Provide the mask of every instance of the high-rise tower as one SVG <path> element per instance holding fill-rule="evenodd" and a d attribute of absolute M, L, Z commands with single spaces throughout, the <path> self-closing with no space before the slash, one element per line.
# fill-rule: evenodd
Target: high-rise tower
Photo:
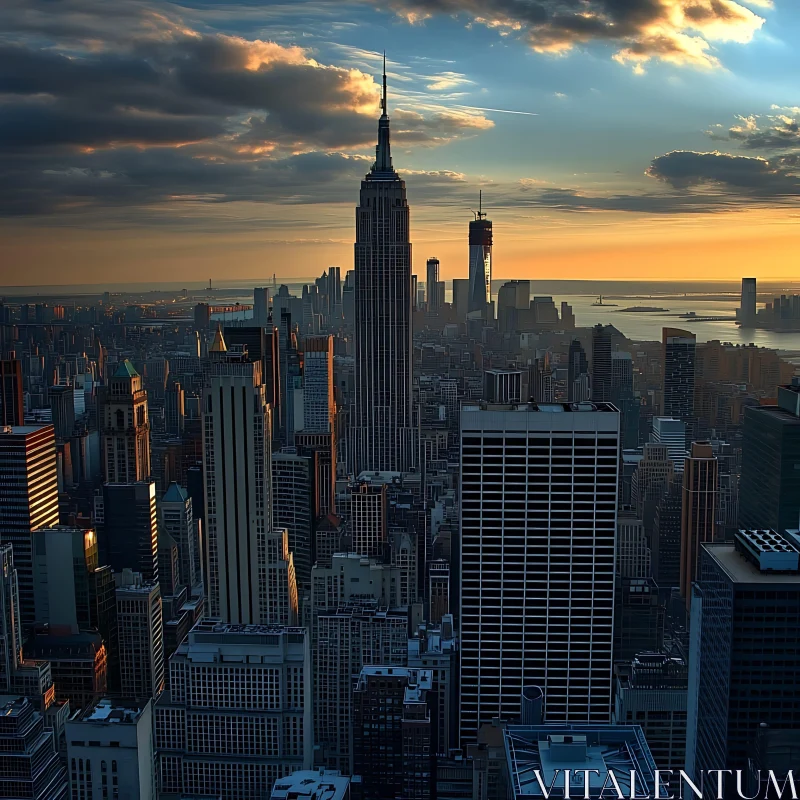
<path fill-rule="evenodd" d="M 482 211 L 482 196 L 479 205 L 479 211 L 475 212 L 475 219 L 469 223 L 469 289 L 468 312 L 479 312 L 483 314 L 491 299 L 492 249 L 492 222 L 486 218 L 486 213 Z"/>
<path fill-rule="evenodd" d="M 364 470 L 409 471 L 415 464 L 416 446 L 412 417 L 411 245 L 409 239 L 409 211 L 404 183 L 393 168 L 390 150 L 390 122 L 387 110 L 386 74 L 384 65 L 382 111 L 379 123 L 375 162 L 361 185 L 360 202 L 356 212 L 355 273 L 355 398 L 353 413 L 353 444 L 350 471 L 357 475 Z"/>

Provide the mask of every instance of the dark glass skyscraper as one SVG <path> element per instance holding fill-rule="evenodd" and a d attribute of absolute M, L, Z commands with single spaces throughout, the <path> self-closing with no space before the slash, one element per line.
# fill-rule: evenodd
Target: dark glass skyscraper
<path fill-rule="evenodd" d="M 475 219 L 469 223 L 469 289 L 468 312 L 484 312 L 491 299 L 492 251 L 492 222 L 486 218 L 486 214 L 482 210 L 482 206 L 479 206 L 479 211 L 475 213 Z"/>
<path fill-rule="evenodd" d="M 755 406 L 744 409 L 743 444 L 739 521 L 740 526 L 754 529 L 769 528 L 782 532 L 788 528 L 797 528 L 800 515 L 800 386 L 778 387 L 778 406 Z"/>
<path fill-rule="evenodd" d="M 361 185 L 360 202 L 356 212 L 355 273 L 355 397 L 353 412 L 353 432 L 350 468 L 356 474 L 364 470 L 393 471 L 408 471 L 415 465 L 416 447 L 412 417 L 411 245 L 409 238 L 409 210 L 404 182 L 393 168 L 390 149 L 390 122 L 387 110 L 386 77 L 384 72 L 382 105 L 375 162 Z"/>
<path fill-rule="evenodd" d="M 664 378 L 663 383 L 663 416 L 678 419 L 688 423 L 693 417 L 694 411 L 696 337 L 692 332 L 670 328 L 662 328 L 662 338 Z"/>
<path fill-rule="evenodd" d="M 598 324 L 593 328 L 592 337 L 591 393 L 592 402 L 611 402 L 612 371 L 612 347 L 610 326 L 603 326 Z"/>

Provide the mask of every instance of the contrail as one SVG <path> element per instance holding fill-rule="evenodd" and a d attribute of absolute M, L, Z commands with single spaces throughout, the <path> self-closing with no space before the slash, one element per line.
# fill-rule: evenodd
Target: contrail
<path fill-rule="evenodd" d="M 538 113 L 532 112 L 513 110 L 490 108 L 461 105 L 460 108 L 474 110 L 479 110 L 483 111 L 504 113 L 521 115 L 538 116 Z"/>

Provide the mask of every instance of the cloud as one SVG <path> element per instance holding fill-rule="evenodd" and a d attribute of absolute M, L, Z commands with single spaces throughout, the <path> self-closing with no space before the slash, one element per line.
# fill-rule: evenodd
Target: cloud
<path fill-rule="evenodd" d="M 248 198 L 279 202 L 279 189 L 287 194 L 287 202 L 322 201 L 333 196 L 334 175 L 356 181 L 368 169 L 375 142 L 380 90 L 371 73 L 360 68 L 321 63 L 312 52 L 294 45 L 193 28 L 178 15 L 179 7 L 140 0 L 118 0 L 111 16 L 100 0 L 60 0 L 56 4 L 37 0 L 8 0 L 0 6 L 0 181 L 5 189 L 0 214 L 82 211 L 105 205 L 142 205 L 200 199 L 213 203 Z M 399 145 L 433 146 L 487 130 L 494 124 L 480 112 L 429 104 L 411 110 L 393 108 L 393 138 Z M 447 72 L 434 77 L 442 81 L 467 81 L 461 74 Z M 327 186 L 318 195 L 315 181 Z"/>
<path fill-rule="evenodd" d="M 564 53 L 576 46 L 594 41 L 608 42 L 620 48 L 613 54 L 616 61 L 630 65 L 639 73 L 651 59 L 705 69 L 717 68 L 721 65 L 713 50 L 713 43 L 730 41 L 744 44 L 749 42 L 766 21 L 739 0 L 390 0 L 390 7 L 412 24 L 420 24 L 435 15 L 462 16 L 503 34 L 522 36 L 537 52 Z M 764 9 L 772 7 L 766 0 L 749 3 Z M 365 0 L 378 5 L 377 0 Z"/>
<path fill-rule="evenodd" d="M 463 74 L 450 71 L 445 71 L 427 78 L 428 81 L 427 88 L 432 91 L 442 91 L 465 85 L 473 84 L 473 81 L 469 80 Z"/>
<path fill-rule="evenodd" d="M 646 172 L 648 176 L 664 182 L 677 189 L 688 189 L 698 187 L 717 187 L 744 198 L 752 199 L 787 198 L 800 198 L 800 181 L 792 165 L 779 159 L 771 162 L 761 157 L 742 156 L 718 152 L 673 151 L 654 159 Z"/>
<path fill-rule="evenodd" d="M 761 116 L 757 115 L 738 116 L 736 123 L 723 132 L 723 126 L 716 125 L 706 133 L 716 141 L 733 141 L 745 150 L 789 150 L 800 147 L 800 108 L 772 106 L 772 110 L 779 113 Z"/>

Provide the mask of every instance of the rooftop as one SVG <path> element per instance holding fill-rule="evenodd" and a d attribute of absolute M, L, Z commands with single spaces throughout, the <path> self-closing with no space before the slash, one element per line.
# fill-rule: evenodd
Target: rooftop
<path fill-rule="evenodd" d="M 188 497 L 187 491 L 181 487 L 177 482 L 172 482 L 165 493 L 161 502 L 170 503 L 178 502 L 181 503 L 185 502 Z"/>
<path fill-rule="evenodd" d="M 297 771 L 277 780 L 270 796 L 271 800 L 301 800 L 306 797 L 310 800 L 342 800 L 346 795 L 350 782 L 350 777 L 342 776 L 340 771 L 321 769 L 319 770 L 307 770 Z"/>
<path fill-rule="evenodd" d="M 138 377 L 139 374 L 128 359 L 125 359 L 119 363 L 113 377 L 116 378 L 127 378 Z"/>
<path fill-rule="evenodd" d="M 605 412 L 619 413 L 617 408 L 612 403 L 594 403 L 590 402 L 572 403 L 556 403 L 548 404 L 531 401 L 527 403 L 515 403 L 507 404 L 482 402 L 478 404 L 469 402 L 462 405 L 462 412 L 477 412 L 481 411 L 498 412 L 528 412 L 557 413 L 570 412 L 574 413 Z"/>
<path fill-rule="evenodd" d="M 733 583 L 744 584 L 771 584 L 775 585 L 788 584 L 800 589 L 800 572 L 795 568 L 795 572 L 787 572 L 765 571 L 761 569 L 742 553 L 738 551 L 734 544 L 722 543 L 701 544 L 702 549 L 712 558 Z"/>
<path fill-rule="evenodd" d="M 506 756 L 514 798 L 541 797 L 563 797 L 565 776 L 569 773 L 570 791 L 573 797 L 598 798 L 611 795 L 610 783 L 603 793 L 609 773 L 613 773 L 625 796 L 633 796 L 630 771 L 635 771 L 637 796 L 654 796 L 656 766 L 640 726 L 608 725 L 555 724 L 536 726 L 508 726 L 504 732 Z M 584 793 L 584 779 L 589 779 L 589 790 Z M 548 795 L 549 787 L 555 790 Z"/>
<path fill-rule="evenodd" d="M 88 707 L 78 719 L 83 722 L 114 724 L 124 723 L 129 724 L 136 724 L 144 709 L 137 703 L 124 703 L 106 698 L 101 700 L 93 707 Z"/>

